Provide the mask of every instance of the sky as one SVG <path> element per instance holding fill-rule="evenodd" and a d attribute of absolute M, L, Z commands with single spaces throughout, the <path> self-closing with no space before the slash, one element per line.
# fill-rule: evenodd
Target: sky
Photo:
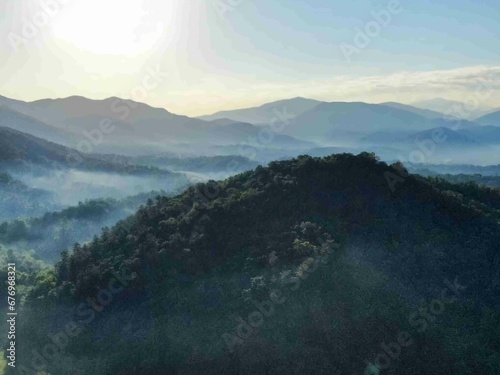
<path fill-rule="evenodd" d="M 180 114 L 195 116 L 223 110 L 252 106 L 271 101 L 299 96 L 328 101 L 362 101 L 375 103 L 389 101 L 411 103 L 436 97 L 464 101 L 486 80 L 495 88 L 494 95 L 482 99 L 480 106 L 486 108 L 500 107 L 498 100 L 500 68 L 500 8 L 495 0 L 476 1 L 458 0 L 427 1 L 385 0 L 289 0 L 281 2 L 270 0 L 0 0 L 0 95 L 27 101 L 76 95 L 99 99 L 115 96 L 137 100 Z"/>

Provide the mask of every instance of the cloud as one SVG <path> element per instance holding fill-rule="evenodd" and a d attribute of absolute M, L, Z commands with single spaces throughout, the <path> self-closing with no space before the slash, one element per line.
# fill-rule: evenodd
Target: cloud
<path fill-rule="evenodd" d="M 394 101 L 408 104 L 437 97 L 442 97 L 450 100 L 465 101 L 477 90 L 486 85 L 493 92 L 479 104 L 480 108 L 488 109 L 498 107 L 497 96 L 500 85 L 500 67 L 492 66 L 472 66 L 456 69 L 419 72 L 402 71 L 391 74 L 356 77 L 345 75 L 323 80 L 287 82 L 271 81 L 260 82 L 250 79 L 244 81 L 236 79 L 229 80 L 224 77 L 209 77 L 181 93 L 199 104 L 197 114 L 210 113 L 215 111 L 254 106 L 271 101 L 300 96 L 326 101 L 361 101 L 375 103 Z M 182 113 L 190 113 L 190 108 L 181 105 L 173 110 Z M 175 95 L 168 102 L 176 107 Z"/>
<path fill-rule="evenodd" d="M 410 103 L 416 101 L 442 96 L 448 99 L 462 101 L 479 89 L 486 86 L 493 91 L 492 95 L 480 106 L 489 107 L 495 106 L 496 93 L 500 88 L 500 67 L 476 66 L 449 70 L 441 70 L 422 72 L 400 72 L 389 75 L 371 76 L 354 78 L 350 77 L 340 77 L 325 84 L 317 84 L 303 89 L 313 93 L 314 89 L 322 92 L 318 94 L 324 100 L 356 100 L 372 102 L 380 102 L 389 100 Z"/>

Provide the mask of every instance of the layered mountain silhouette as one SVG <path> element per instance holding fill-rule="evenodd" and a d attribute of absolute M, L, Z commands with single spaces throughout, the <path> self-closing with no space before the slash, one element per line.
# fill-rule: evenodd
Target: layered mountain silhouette
<path fill-rule="evenodd" d="M 489 125 L 500 126 L 500 111 L 496 111 L 491 113 L 490 113 L 476 119 L 475 121 L 480 124 L 485 125 Z"/>
<path fill-rule="evenodd" d="M 456 131 L 452 129 L 444 127 L 440 127 L 418 132 L 404 132 L 400 133 L 382 132 L 373 134 L 362 139 L 368 144 L 397 144 L 409 146 L 428 141 L 430 141 L 436 144 L 443 145 L 449 148 L 468 146 L 476 146 L 480 143 L 475 140 L 475 130 L 461 131 Z"/>
<path fill-rule="evenodd" d="M 282 121 L 296 117 L 303 113 L 312 109 L 323 102 L 315 100 L 298 97 L 299 98 L 287 99 L 269 103 L 256 107 L 217 112 L 217 113 L 210 115 L 201 116 L 198 118 L 209 121 L 223 119 L 225 118 L 230 119 L 236 122 L 246 122 L 256 124 L 268 125 L 274 121 Z"/>
<path fill-rule="evenodd" d="M 10 128 L 0 127 L 0 167 L 8 170 L 17 168 L 32 173 L 36 173 L 37 168 L 45 168 L 49 170 L 56 170 L 62 168 L 72 168 L 91 171 L 100 171 L 112 173 L 155 175 L 159 175 L 168 176 L 171 172 L 154 168 L 120 163 L 104 159 L 96 155 L 85 154 L 71 148 L 54 143 Z"/>
<path fill-rule="evenodd" d="M 13 110 L 6 106 L 0 106 L 0 126 L 7 127 L 42 138 L 55 142 L 65 144 L 69 144 L 73 138 L 72 134 L 40 121 L 35 118 Z"/>
<path fill-rule="evenodd" d="M 442 118 L 446 115 L 445 114 L 440 112 L 430 110 L 416 107 L 410 105 L 398 103 L 396 102 L 383 102 L 385 103 L 380 103 L 380 104 L 394 108 L 395 108 L 408 111 L 416 114 L 428 119 L 437 119 Z"/>
<path fill-rule="evenodd" d="M 288 134 L 296 137 L 325 140 L 356 140 L 372 133 L 383 132 L 401 132 L 422 131 L 442 126 L 447 127 L 456 126 L 457 121 L 443 118 L 429 119 L 409 111 L 389 106 L 363 103 L 348 103 L 338 102 L 336 103 L 323 103 L 311 110 L 293 119 L 285 131 Z M 459 124 L 464 127 L 478 126 L 474 123 L 463 120 Z"/>
<path fill-rule="evenodd" d="M 96 152 L 105 150 L 116 145 L 123 149 L 128 145 L 146 151 L 149 145 L 156 145 L 158 150 L 162 147 L 166 149 L 172 144 L 188 144 L 220 146 L 235 144 L 246 143 L 248 137 L 257 138 L 260 129 L 251 124 L 236 124 L 236 120 L 221 128 L 210 122 L 173 114 L 164 109 L 154 108 L 144 104 L 117 98 L 110 98 L 102 100 L 94 100 L 76 96 L 62 99 L 46 99 L 28 103 L 2 98 L 1 102 L 10 109 L 8 115 L 26 119 L 24 124 L 17 125 L 13 123 L 13 128 L 26 131 L 38 128 L 36 136 L 44 132 L 47 139 L 67 144 L 73 147 Z M 276 136 L 268 147 L 280 148 L 305 147 L 308 143 L 285 136 Z M 38 126 L 39 118 L 51 127 Z M 4 126 L 9 126 L 6 120 Z"/>
<path fill-rule="evenodd" d="M 118 98 L 95 100 L 74 96 L 62 99 L 48 99 L 26 102 L 0 97 L 0 125 L 13 128 L 86 153 L 112 153 L 135 155 L 170 152 L 179 155 L 197 156 L 238 155 L 255 158 L 262 162 L 299 155 L 310 149 L 314 155 L 324 155 L 317 147 L 346 147 L 357 153 L 364 147 L 370 146 L 370 150 L 378 152 L 385 158 L 392 158 L 402 152 L 386 148 L 408 147 L 414 140 L 430 135 L 433 129 L 446 128 L 447 140 L 442 150 L 457 151 L 452 148 L 467 145 L 472 148 L 499 144 L 497 129 L 490 124 L 487 129 L 479 123 L 447 116 L 438 112 L 397 103 L 370 104 L 359 102 L 322 102 L 309 99 L 297 98 L 269 103 L 258 107 L 224 112 L 198 118 L 177 115 L 161 108 L 154 108 L 148 105 Z M 480 119 L 485 124 L 494 122 L 495 112 Z"/>
<path fill-rule="evenodd" d="M 23 284 L 29 280 L 29 287 L 21 288 L 27 307 L 17 328 L 20 336 L 31 338 L 18 348 L 19 361 L 32 367 L 34 350 L 45 350 L 48 332 L 56 335 L 74 322 L 81 330 L 55 361 L 46 360 L 44 372 L 64 375 L 69 367 L 96 374 L 177 373 L 182 374 L 231 373 L 312 373 L 366 373 L 383 345 L 393 342 L 402 331 L 411 332 L 413 342 L 391 366 L 392 372 L 428 374 L 485 373 L 498 366 L 498 311 L 500 220 L 500 196 L 497 189 L 475 185 L 499 186 L 497 178 L 479 173 L 498 174 L 498 166 L 483 167 L 412 164 L 411 168 L 431 177 L 412 176 L 399 161 L 389 166 L 371 152 L 334 154 L 341 152 L 378 151 L 388 161 L 418 149 L 441 160 L 485 152 L 489 159 L 500 144 L 500 126 L 455 118 L 400 103 L 321 102 L 300 98 L 276 102 L 256 108 L 219 113 L 204 119 L 176 115 L 167 110 L 116 98 L 100 100 L 72 97 L 25 102 L 0 97 L 0 218 L 0 241 L 19 250 Z M 422 328 L 429 317 L 411 318 L 440 297 L 444 286 L 455 299 L 446 306 L 446 318 L 427 332 Z M 57 259 L 55 266 L 43 268 L 19 249 L 31 248 L 51 262 Z M 472 176 L 435 176 L 450 171 L 476 173 Z M 128 150 L 126 156 L 113 153 L 114 145 Z M 287 302 L 270 304 L 280 291 Z M 83 141 L 90 145 L 89 153 L 78 149 Z M 262 314 L 262 325 L 254 325 L 256 314 Z M 0 255 L 9 253 L 0 245 Z"/>

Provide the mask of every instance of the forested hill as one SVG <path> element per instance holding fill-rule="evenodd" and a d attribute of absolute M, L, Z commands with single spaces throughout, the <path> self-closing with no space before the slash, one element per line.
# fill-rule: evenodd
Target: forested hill
<path fill-rule="evenodd" d="M 64 146 L 12 129 L 4 127 L 0 127 L 0 167 L 20 167 L 24 169 L 32 169 L 41 166 L 52 168 L 74 168 L 84 170 L 98 171 L 139 175 L 158 175 L 167 176 L 172 173 L 152 167 L 123 164 L 110 161 L 105 161 L 91 154 L 83 153 L 71 148 Z"/>
<path fill-rule="evenodd" d="M 454 234 L 446 243 L 450 257 L 444 262 L 442 272 L 449 268 L 450 261 L 461 261 L 464 265 L 464 272 L 469 273 L 472 266 L 484 267 L 483 260 L 500 259 L 496 250 L 500 244 L 498 221 L 500 217 L 500 195 L 498 191 L 472 186 L 467 192 L 462 185 L 454 185 L 413 176 L 397 181 L 393 190 L 391 175 L 403 179 L 401 171 L 388 166 L 368 154 L 356 156 L 346 154 L 322 158 L 300 157 L 291 161 L 272 162 L 267 169 L 262 167 L 219 183 L 200 184 L 173 198 L 160 197 L 149 205 L 102 237 L 73 256 L 75 273 L 67 281 L 75 284 L 77 294 L 93 293 L 99 285 L 92 285 L 101 277 L 93 278 L 89 286 L 80 282 L 90 264 L 109 263 L 109 259 L 121 255 L 135 265 L 137 272 L 142 262 L 152 258 L 168 262 L 177 257 L 185 270 L 195 274 L 208 270 L 245 249 L 266 257 L 271 247 L 280 255 L 287 258 L 287 247 L 281 239 L 292 226 L 307 218 L 326 218 L 337 223 L 337 235 L 350 239 L 354 235 L 366 234 L 384 241 L 397 236 L 401 252 L 405 251 L 403 244 L 421 245 L 445 234 Z M 464 247 L 465 228 L 469 239 L 475 233 L 474 249 Z M 436 252 L 431 251 L 425 256 L 431 265 L 435 260 Z M 482 276 L 495 276 L 487 267 Z M 213 247 L 218 249 L 216 257 L 210 254 Z M 407 254 L 411 259 L 416 254 Z M 435 241 L 434 246 L 442 244 Z"/>
<path fill-rule="evenodd" d="M 288 368 L 329 369 L 333 373 L 350 373 L 364 370 L 363 360 L 375 353 L 381 341 L 403 329 L 408 311 L 422 299 L 432 298 L 441 290 L 444 280 L 460 279 L 467 287 L 461 294 L 462 302 L 474 304 L 479 310 L 448 309 L 449 321 L 440 328 L 438 338 L 418 334 L 418 342 L 394 366 L 395 372 L 422 369 L 422 361 L 427 363 L 425 374 L 448 373 L 469 373 L 499 364 L 493 355 L 486 364 L 480 357 L 484 353 L 494 353 L 499 339 L 481 337 L 497 327 L 495 320 L 482 321 L 480 311 L 498 303 L 496 290 L 500 281 L 500 193 L 470 185 L 457 185 L 406 174 L 400 165 L 388 166 L 369 153 L 357 155 L 343 154 L 320 158 L 304 156 L 288 161 L 274 162 L 223 181 L 200 184 L 173 198 L 159 197 L 88 244 L 75 246 L 73 254 L 65 254 L 54 272 L 33 289 L 30 298 L 32 305 L 57 306 L 69 306 L 96 295 L 106 287 L 115 272 L 131 272 L 133 276 L 126 290 L 107 317 L 86 327 L 85 340 L 71 346 L 71 355 L 98 356 L 108 351 L 113 352 L 112 358 L 102 360 L 96 373 L 158 373 L 160 368 L 170 373 L 245 373 L 278 373 L 286 361 Z M 238 343 L 238 354 L 225 355 L 228 342 L 220 336 L 234 325 L 229 317 L 249 310 L 246 296 L 259 299 L 263 292 L 286 282 L 292 275 L 303 277 L 318 256 L 330 256 L 330 265 L 314 273 L 291 300 L 293 304 L 249 342 Z M 156 326 L 137 346 L 115 323 L 126 318 Z M 466 321 L 469 326 L 477 324 L 477 348 L 458 341 L 461 328 L 454 328 L 455 321 Z M 214 287 L 216 297 L 208 317 L 199 292 Z M 150 291 L 148 308 L 135 306 L 133 300 L 142 291 Z M 188 312 L 193 323 L 183 328 L 180 322 Z M 42 345 L 43 333 L 33 336 L 33 345 Z M 54 319 L 51 313 L 37 319 L 48 324 Z M 242 289 L 238 280 L 247 276 L 251 282 Z M 246 363 L 256 355 L 261 359 L 258 363 Z M 59 374 L 56 365 L 51 365 L 53 373 Z M 93 337 L 92 346 L 83 343 Z M 458 361 L 467 352 L 468 360 Z M 107 331 L 113 338 L 103 339 Z"/>

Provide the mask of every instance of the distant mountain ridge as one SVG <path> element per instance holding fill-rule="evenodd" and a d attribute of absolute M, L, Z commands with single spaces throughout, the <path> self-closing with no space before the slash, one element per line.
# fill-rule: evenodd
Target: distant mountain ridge
<path fill-rule="evenodd" d="M 6 168 L 17 167 L 33 169 L 39 167 L 46 167 L 50 169 L 59 168 L 74 168 L 83 170 L 102 171 L 113 173 L 139 174 L 157 174 L 167 176 L 174 173 L 168 171 L 149 167 L 129 165 L 117 163 L 100 159 L 97 156 L 81 153 L 74 149 L 51 142 L 45 140 L 10 128 L 0 127 L 0 168 Z"/>
<path fill-rule="evenodd" d="M 55 142 L 66 144 L 71 143 L 72 135 L 63 130 L 54 128 L 54 127 L 26 114 L 20 113 L 4 105 L 0 107 L 0 126 L 10 128 Z"/>
<path fill-rule="evenodd" d="M 411 112 L 426 118 L 429 119 L 435 119 L 442 118 L 445 116 L 443 113 L 426 109 L 419 108 L 409 105 L 399 103 L 395 102 L 385 102 L 379 104 L 383 105 L 404 110 Z"/>
<path fill-rule="evenodd" d="M 490 110 L 483 108 L 475 108 L 471 109 L 465 103 L 453 100 L 450 100 L 442 98 L 434 98 L 432 99 L 418 101 L 411 104 L 414 106 L 420 108 L 439 112 L 468 120 L 472 120 L 487 113 Z"/>
<path fill-rule="evenodd" d="M 489 125 L 500 126 L 500 110 L 498 110 L 480 117 L 475 120 L 477 122 L 482 125 Z"/>
<path fill-rule="evenodd" d="M 174 114 L 162 108 L 155 108 L 148 105 L 114 97 L 102 100 L 93 100 L 77 96 L 60 99 L 44 99 L 29 103 L 1 97 L 0 103 L 8 107 L 7 111 L 13 116 L 30 119 L 31 123 L 23 127 L 11 126 L 43 137 L 76 148 L 81 147 L 84 151 L 101 152 L 117 145 L 124 148 L 128 145 L 139 148 L 144 152 L 151 149 L 150 145 L 166 149 L 175 144 L 228 145 L 234 145 L 246 143 L 248 137 L 257 137 L 260 129 L 252 124 L 233 121 L 221 126 L 211 122 Z M 275 148 L 286 147 L 305 147 L 311 144 L 301 140 L 297 140 L 285 135 L 276 135 L 272 143 L 266 146 Z M 48 125 L 42 124 L 38 119 L 43 119 Z M 6 121 L 4 126 L 9 126 Z"/>
<path fill-rule="evenodd" d="M 400 137 L 439 128 L 449 128 L 462 134 L 458 136 L 450 132 L 445 148 L 467 144 L 472 147 L 500 144 L 500 138 L 496 134 L 496 129 L 484 129 L 480 124 L 464 119 L 454 119 L 440 113 L 394 102 L 371 104 L 360 102 L 324 102 L 299 97 L 265 104 L 258 107 L 222 112 L 204 118 L 212 121 L 173 114 L 164 109 L 114 97 L 101 100 L 93 100 L 77 96 L 60 99 L 44 99 L 29 103 L 0 97 L 0 124 L 88 153 L 136 155 L 171 153 L 192 156 L 238 155 L 257 158 L 262 162 L 298 155 L 317 148 L 330 147 L 350 148 L 359 152 L 361 147 L 370 146 L 370 150 L 387 157 L 400 151 L 386 149 L 392 141 L 408 144 Z M 242 121 L 234 118 L 242 118 L 253 121 Z M 495 114 L 490 114 L 488 118 L 494 118 Z M 467 143 L 464 137 L 471 138 Z"/>
<path fill-rule="evenodd" d="M 285 119 L 291 119 L 313 108 L 322 103 L 321 101 L 299 97 L 295 98 L 287 99 L 264 104 L 260 106 L 226 111 L 222 111 L 209 115 L 200 116 L 197 118 L 209 121 L 223 119 L 225 118 L 233 120 L 236 122 L 245 122 L 255 124 L 261 124 L 268 125 L 273 121 L 282 121 Z"/>
<path fill-rule="evenodd" d="M 429 119 L 409 111 L 385 105 L 371 104 L 360 102 L 333 102 L 331 103 L 323 103 L 311 110 L 293 119 L 285 129 L 285 133 L 296 137 L 307 139 L 341 140 L 345 138 L 358 139 L 377 132 L 384 132 L 423 131 L 442 126 L 447 127 L 456 126 L 455 122 L 440 118 L 436 119 Z M 465 127 L 478 125 L 463 120 L 460 125 Z"/>

